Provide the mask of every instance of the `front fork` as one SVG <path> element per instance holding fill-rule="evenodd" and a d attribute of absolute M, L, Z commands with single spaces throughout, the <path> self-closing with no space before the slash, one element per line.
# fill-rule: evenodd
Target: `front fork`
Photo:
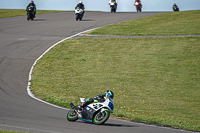
<path fill-rule="evenodd" d="M 77 113 L 79 118 L 83 118 L 82 117 L 81 113 L 77 111 L 75 105 L 72 103 L 70 103 L 71 108 Z"/>

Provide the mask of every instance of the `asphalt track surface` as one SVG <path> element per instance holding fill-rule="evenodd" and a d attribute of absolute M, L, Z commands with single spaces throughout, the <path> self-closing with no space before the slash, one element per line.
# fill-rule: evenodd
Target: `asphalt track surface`
<path fill-rule="evenodd" d="M 79 120 L 75 122 L 67 122 L 66 117 L 67 109 L 57 108 L 41 102 L 34 99 L 27 94 L 27 87 L 30 69 L 37 58 L 45 52 L 51 46 L 63 39 L 84 31 L 95 28 L 111 24 L 135 19 L 152 15 L 159 14 L 159 12 L 153 13 L 116 13 L 114 14 L 102 12 L 86 12 L 83 21 L 75 21 L 75 16 L 73 12 L 57 13 L 37 15 L 37 18 L 33 21 L 26 21 L 26 16 L 7 18 L 0 19 L 0 129 L 43 133 L 181 133 L 188 132 L 164 127 L 145 124 L 129 122 L 114 119 L 110 119 L 103 125 L 99 126 Z"/>

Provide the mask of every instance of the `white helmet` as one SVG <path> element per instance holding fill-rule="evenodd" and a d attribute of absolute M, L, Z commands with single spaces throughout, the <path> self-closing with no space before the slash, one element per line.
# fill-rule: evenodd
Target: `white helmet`
<path fill-rule="evenodd" d="M 82 4 L 82 1 L 79 1 L 79 4 Z"/>

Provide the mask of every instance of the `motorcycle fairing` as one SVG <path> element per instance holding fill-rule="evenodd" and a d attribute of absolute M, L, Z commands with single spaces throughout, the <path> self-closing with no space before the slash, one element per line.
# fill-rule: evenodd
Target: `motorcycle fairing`
<path fill-rule="evenodd" d="M 113 102 L 112 104 L 110 101 L 108 105 L 111 110 L 115 109 L 114 108 Z"/>
<path fill-rule="evenodd" d="M 89 122 L 92 122 L 92 120 L 90 120 L 79 118 L 81 120 Z"/>
<path fill-rule="evenodd" d="M 34 14 L 33 10 L 33 6 L 29 6 L 27 10 L 27 15 L 31 14 L 32 16 Z"/>
<path fill-rule="evenodd" d="M 92 120 L 93 114 L 94 114 L 96 110 L 95 110 L 88 106 L 87 105 L 84 109 L 83 107 L 83 110 L 81 114 L 82 114 L 82 118 L 80 119 L 83 119 Z"/>
<path fill-rule="evenodd" d="M 28 9 L 28 11 L 32 12 L 33 10 L 33 6 L 29 6 Z"/>

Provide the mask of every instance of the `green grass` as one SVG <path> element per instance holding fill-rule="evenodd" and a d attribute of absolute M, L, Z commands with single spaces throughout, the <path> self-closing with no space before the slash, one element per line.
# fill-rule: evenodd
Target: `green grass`
<path fill-rule="evenodd" d="M 71 39 L 59 44 L 41 58 L 37 63 L 32 74 L 31 89 L 36 96 L 46 101 L 65 107 L 69 107 L 69 101 L 79 105 L 79 97 L 92 97 L 98 94 L 103 93 L 108 89 L 114 90 L 115 96 L 114 100 L 115 104 L 114 115 L 118 117 L 125 117 L 131 120 L 150 123 L 157 123 L 183 129 L 200 131 L 200 75 L 200 37 L 175 37 L 171 38 L 85 38 Z M 192 34 L 199 34 L 199 11 L 182 12 L 168 13 L 112 25 L 95 30 L 91 32 L 92 34 L 131 35 L 172 35 L 181 34 L 185 35 Z"/>
<path fill-rule="evenodd" d="M 178 127 L 193 130 L 200 130 L 200 107 L 199 103 L 200 99 L 200 84 L 199 80 L 200 66 L 200 44 L 199 46 L 200 37 L 182 37 L 178 38 L 124 38 L 93 38 L 71 39 L 55 47 L 40 59 L 34 68 L 31 88 L 35 95 L 49 102 L 57 104 L 65 107 L 69 107 L 69 102 L 79 103 L 79 97 L 90 97 L 104 92 L 108 89 L 114 90 L 115 96 L 114 101 L 115 105 L 114 115 L 128 118 L 136 121 L 140 121 L 152 123 L 160 123 L 164 125 L 171 125 L 174 127 Z"/>
<path fill-rule="evenodd" d="M 24 8 L 24 10 L 22 9 L 0 9 L 0 18 L 17 17 L 15 16 L 25 16 L 27 13 Z M 60 11 L 46 10 L 37 10 L 36 14 L 52 13 L 63 12 L 65 11 Z"/>
<path fill-rule="evenodd" d="M 200 34 L 200 10 L 196 10 L 198 11 L 194 11 L 176 12 L 168 13 L 152 16 L 139 19 L 111 25 L 100 28 L 96 30 L 90 32 L 90 34 L 105 35 L 189 35 Z"/>

